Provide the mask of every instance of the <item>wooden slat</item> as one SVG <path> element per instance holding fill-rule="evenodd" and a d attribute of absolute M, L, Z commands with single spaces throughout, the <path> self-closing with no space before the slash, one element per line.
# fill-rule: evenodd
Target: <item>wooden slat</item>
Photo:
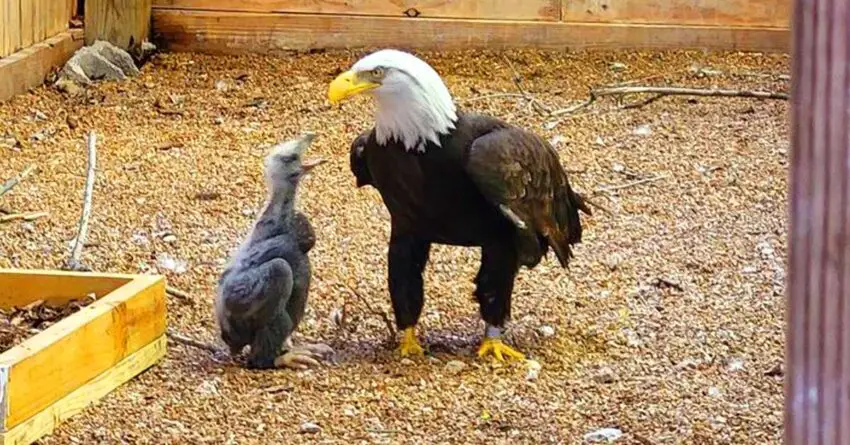
<path fill-rule="evenodd" d="M 35 0 L 19 0 L 19 17 L 21 33 L 21 44 L 20 48 L 24 49 L 37 42 L 34 38 L 35 33 L 33 20 L 35 11 Z"/>
<path fill-rule="evenodd" d="M 105 40 L 116 46 L 126 50 L 133 46 L 138 46 L 148 37 L 150 28 L 151 0 L 85 0 L 85 40 L 87 45 L 91 45 L 97 40 Z"/>
<path fill-rule="evenodd" d="M 5 0 L 0 3 L 0 24 L 2 24 L 0 31 L 0 58 L 16 52 L 22 45 L 22 32 L 20 16 L 20 0 Z"/>
<path fill-rule="evenodd" d="M 4 269 L 0 271 L 0 308 L 7 309 L 16 306 L 21 306 L 39 300 L 43 300 L 49 303 L 62 304 L 72 299 L 82 298 L 92 292 L 101 297 L 132 281 L 135 276 L 116 274 L 97 274 L 63 271 L 41 270 Z"/>
<path fill-rule="evenodd" d="M 152 366 L 166 355 L 166 336 L 163 335 L 138 351 L 126 357 L 117 364 L 82 386 L 78 388 L 21 424 L 0 435 L 0 442 L 4 445 L 16 445 L 29 444 L 52 432 L 60 424 L 75 415 L 81 412 L 90 405 Z"/>
<path fill-rule="evenodd" d="M 166 333 L 166 320 L 165 281 L 161 276 L 142 276 L 69 317 L 58 322 L 34 337 L 0 355 L 0 365 L 9 366 L 5 427 L 8 431 L 35 415 Z"/>
<path fill-rule="evenodd" d="M 238 54 L 246 52 L 272 52 L 290 49 L 388 47 L 443 50 L 475 48 L 501 49 L 510 48 L 539 48 L 554 49 L 577 48 L 697 48 L 733 50 L 788 51 L 789 33 L 787 29 L 745 28 L 721 28 L 674 26 L 576 24 L 522 21 L 496 21 L 312 15 L 308 14 L 272 14 L 155 10 L 153 17 L 154 30 L 169 49 L 176 51 L 199 51 L 213 53 Z"/>
<path fill-rule="evenodd" d="M 749 27 L 788 27 L 790 23 L 791 2 L 787 0 L 635 0 L 623 1 L 601 0 L 563 0 L 562 5 L 563 11 L 562 20 L 582 22 L 698 25 L 730 27 L 744 26 Z"/>
<path fill-rule="evenodd" d="M 27 91 L 31 88 L 41 85 L 50 69 L 57 66 L 61 67 L 83 43 L 81 30 L 71 30 L 67 32 L 63 32 L 42 42 L 37 43 L 0 60 L 0 102 L 7 100 L 16 95 Z"/>
<path fill-rule="evenodd" d="M 850 4 L 839 0 L 795 0 L 792 120 L 791 207 L 788 300 L 788 318 L 785 439 L 786 445 L 841 445 L 850 443 L 850 402 L 847 391 L 850 386 L 850 135 L 846 126 L 850 115 Z"/>
<path fill-rule="evenodd" d="M 329 0 L 154 0 L 153 7 L 195 10 L 249 12 L 275 12 L 392 16 L 401 17 L 417 11 L 421 17 L 521 20 L 541 20 L 554 21 L 559 19 L 560 0 L 431 0 L 409 1 L 387 0 L 353 0 L 349 1 Z"/>

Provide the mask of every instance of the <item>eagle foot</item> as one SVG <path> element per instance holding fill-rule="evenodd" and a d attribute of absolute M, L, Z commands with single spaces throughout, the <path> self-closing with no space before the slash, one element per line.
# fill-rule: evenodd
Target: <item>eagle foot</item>
<path fill-rule="evenodd" d="M 402 338 L 399 346 L 398 351 L 402 357 L 417 355 L 424 355 L 424 350 L 417 340 L 414 328 L 411 327 L 404 330 Z"/>
<path fill-rule="evenodd" d="M 501 339 L 497 338 L 486 338 L 482 343 L 478 351 L 478 356 L 482 358 L 488 355 L 492 355 L 497 360 L 501 362 L 505 362 L 506 358 L 510 358 L 520 360 L 525 360 L 525 355 L 518 351 L 503 343 Z"/>

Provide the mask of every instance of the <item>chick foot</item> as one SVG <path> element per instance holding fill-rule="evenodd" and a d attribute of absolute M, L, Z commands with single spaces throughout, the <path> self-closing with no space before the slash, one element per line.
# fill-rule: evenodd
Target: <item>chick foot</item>
<path fill-rule="evenodd" d="M 309 355 L 293 351 L 288 351 L 275 359 L 274 363 L 276 368 L 284 368 L 284 367 L 292 369 L 303 370 L 307 369 L 311 367 L 316 367 L 320 366 L 319 362 Z"/>

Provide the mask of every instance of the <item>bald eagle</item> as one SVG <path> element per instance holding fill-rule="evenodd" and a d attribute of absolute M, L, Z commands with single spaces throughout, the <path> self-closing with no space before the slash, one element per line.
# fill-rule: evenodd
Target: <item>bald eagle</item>
<path fill-rule="evenodd" d="M 481 357 L 491 355 L 501 362 L 508 358 L 524 359 L 524 355 L 504 343 L 501 338 L 510 313 L 514 281 L 520 267 L 534 268 L 552 247 L 561 266 L 566 268 L 572 256 L 571 246 L 580 242 L 582 233 L 579 211 L 591 214 L 583 198 L 572 189 L 554 148 L 539 136 L 490 116 L 460 111 L 438 73 L 424 61 L 411 54 L 387 48 L 364 57 L 330 83 L 327 97 L 334 105 L 351 96 L 368 92 L 377 102 L 376 125 L 358 136 L 351 144 L 350 163 L 358 187 L 369 185 L 377 189 L 392 219 L 388 258 L 388 284 L 396 325 L 402 333 L 399 351 L 402 356 L 424 353 L 414 332 L 424 304 L 423 274 L 432 244 L 481 247 L 481 264 L 474 281 L 476 297 L 485 326 L 484 338 L 477 353 Z"/>

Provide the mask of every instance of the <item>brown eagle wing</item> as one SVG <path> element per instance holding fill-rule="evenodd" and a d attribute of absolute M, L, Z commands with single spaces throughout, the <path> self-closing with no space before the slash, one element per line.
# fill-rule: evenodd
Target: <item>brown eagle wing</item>
<path fill-rule="evenodd" d="M 525 223 L 527 231 L 544 238 L 556 253 L 561 265 L 565 268 L 572 255 L 570 245 L 581 242 L 581 226 L 578 212 L 591 213 L 581 197 L 571 189 L 566 173 L 560 163 L 556 152 L 546 141 L 534 134 L 515 127 L 508 127 L 495 130 L 475 139 L 471 145 L 465 169 L 483 195 L 494 205 L 504 205 Z"/>

